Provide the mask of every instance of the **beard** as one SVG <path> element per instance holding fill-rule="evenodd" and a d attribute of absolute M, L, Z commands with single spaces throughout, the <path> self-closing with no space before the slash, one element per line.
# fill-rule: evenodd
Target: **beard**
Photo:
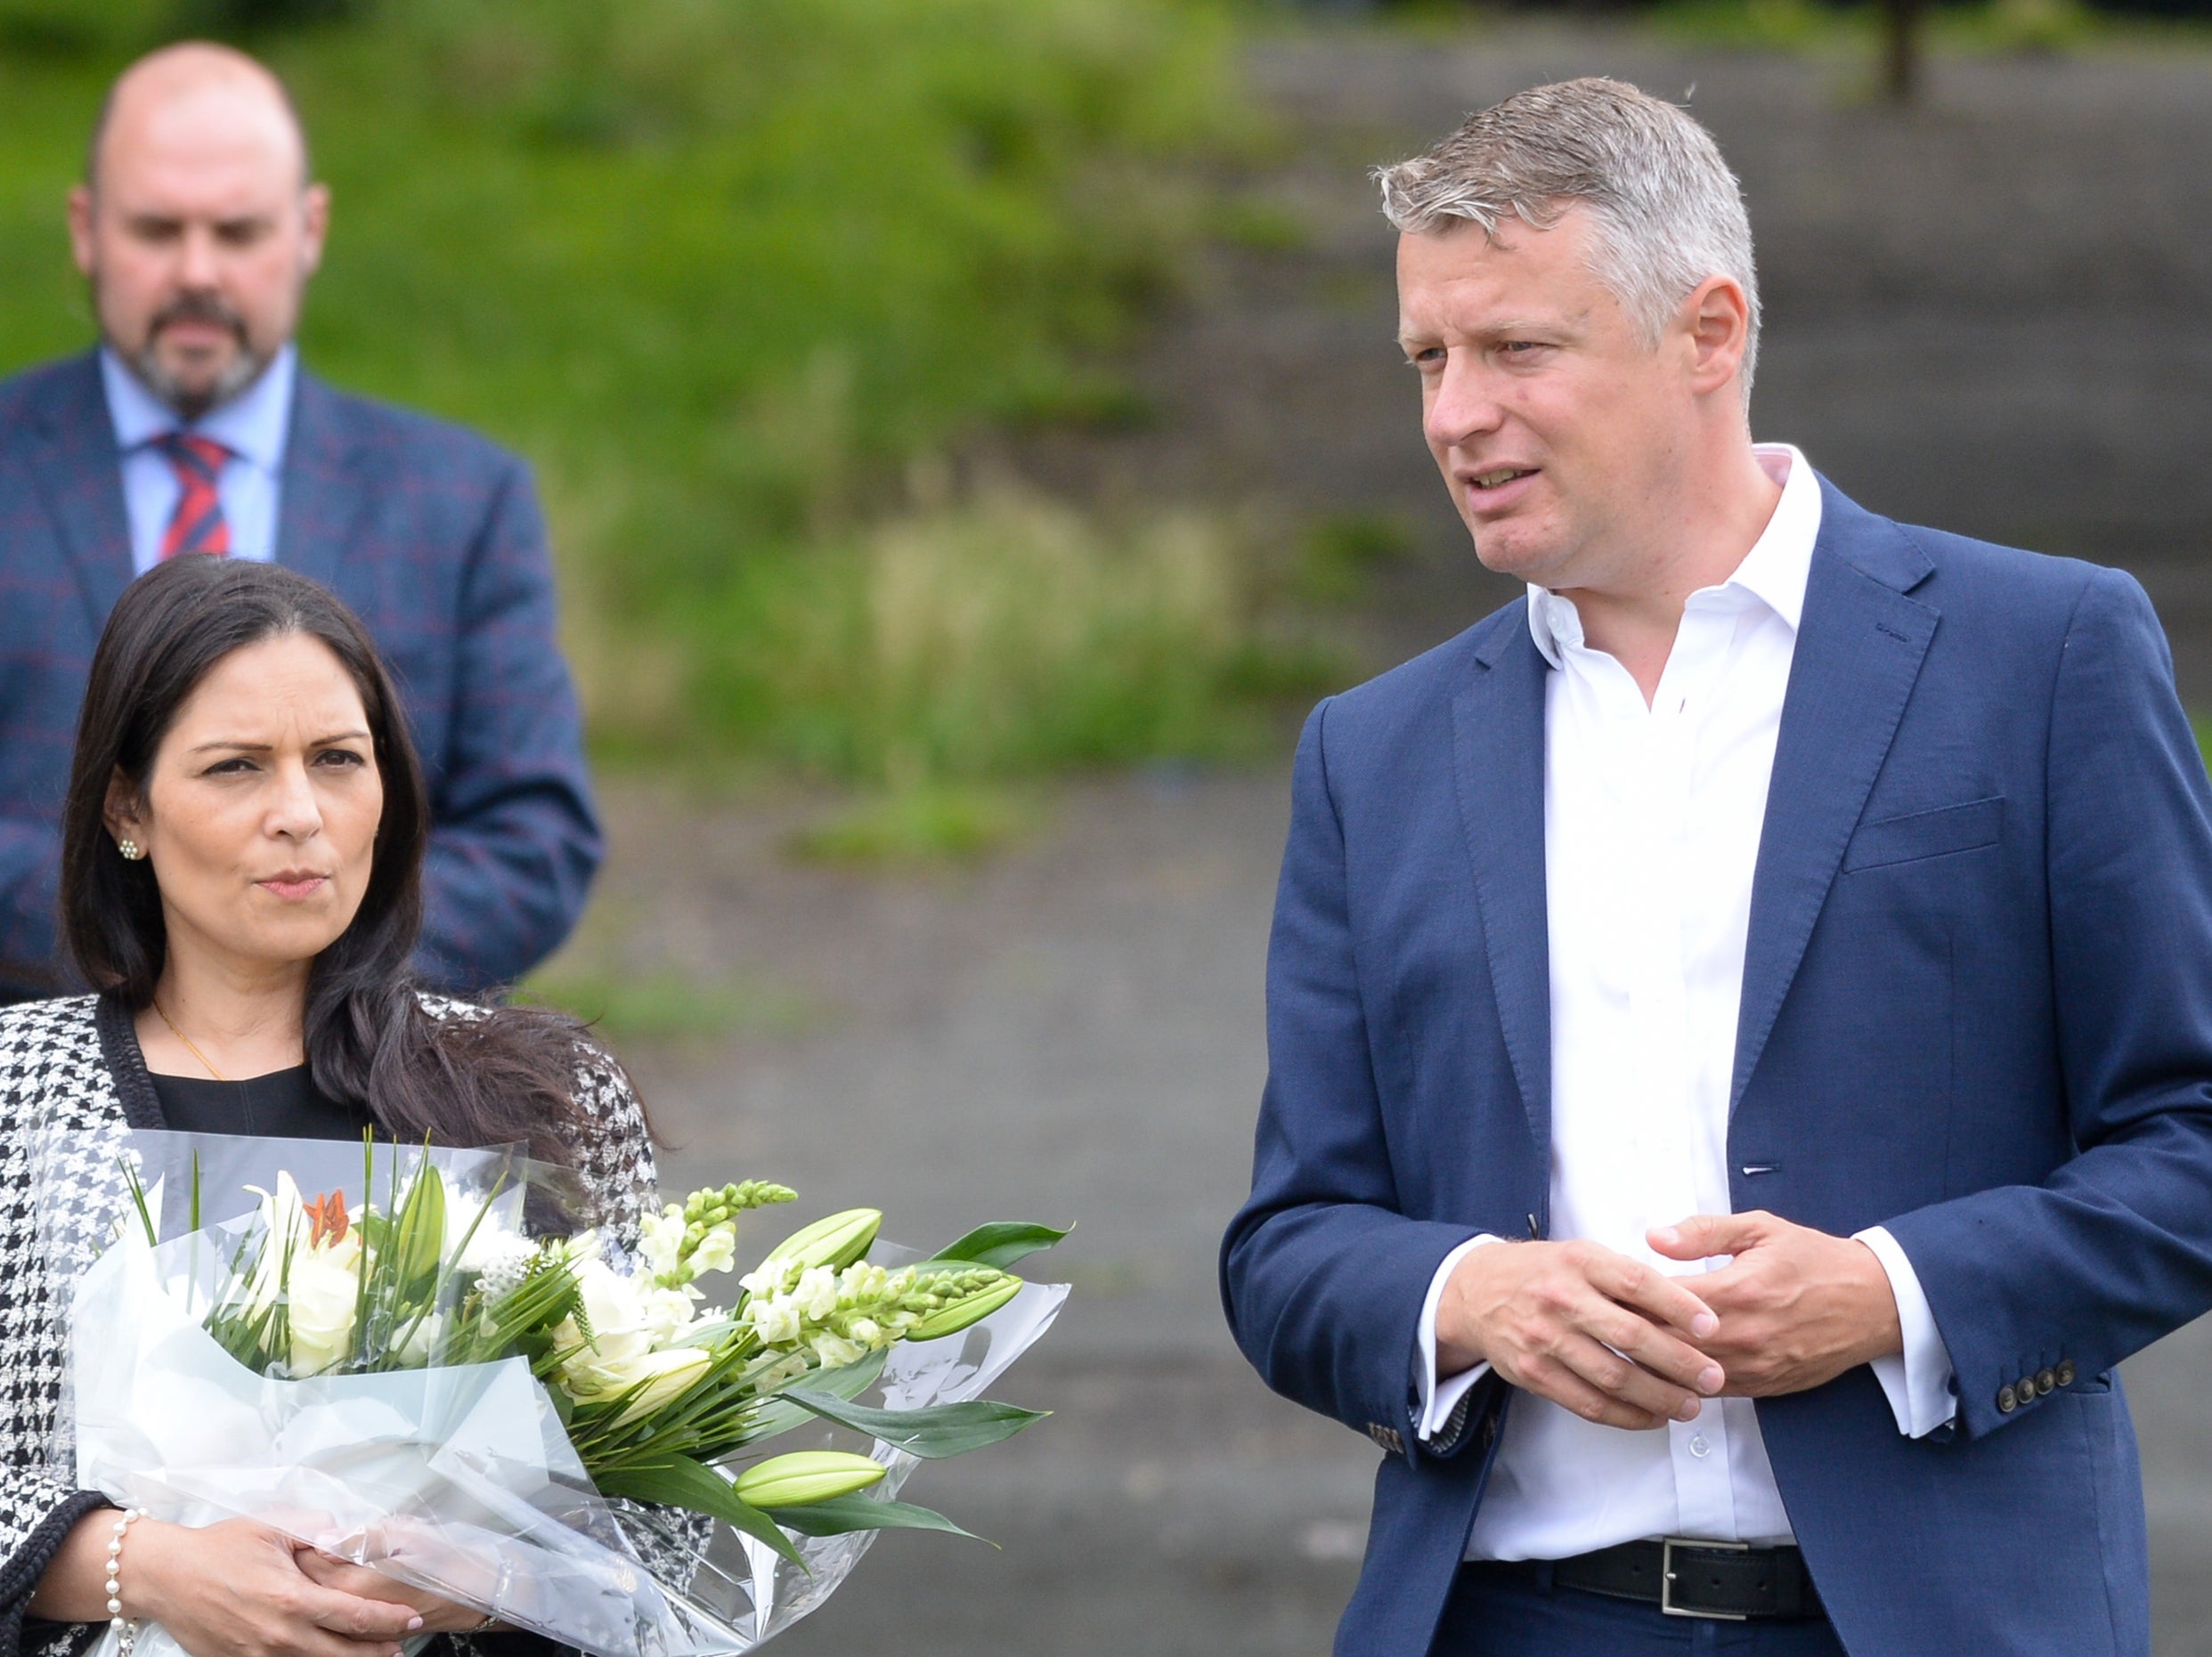
<path fill-rule="evenodd" d="M 118 350 L 144 386 L 183 421 L 193 422 L 232 400 L 253 384 L 272 360 L 272 354 L 256 351 L 243 318 L 216 295 L 194 293 L 180 296 L 159 310 L 150 321 L 143 344 L 135 351 Z M 178 321 L 194 321 L 228 329 L 236 341 L 237 351 L 210 383 L 187 383 L 174 373 L 161 359 L 158 343 L 163 329 Z"/>

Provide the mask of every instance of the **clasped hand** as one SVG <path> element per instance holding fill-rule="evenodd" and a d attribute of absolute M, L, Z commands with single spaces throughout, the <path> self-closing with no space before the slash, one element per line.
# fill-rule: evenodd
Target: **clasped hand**
<path fill-rule="evenodd" d="M 321 1554 L 269 1527 L 241 1519 L 196 1529 L 142 1520 L 128 1531 L 121 1573 L 127 1615 L 159 1621 L 191 1657 L 397 1657 L 411 1635 L 470 1629 L 483 1621 L 480 1614 L 374 1572 Z M 110 1509 L 85 1516 L 71 1530 L 29 1602 L 32 1614 L 64 1621 L 105 1620 L 107 1547 L 116 1515 Z"/>
<path fill-rule="evenodd" d="M 1647 1233 L 1654 1252 L 1683 1263 L 1730 1255 L 1729 1264 L 1701 1276 L 1679 1278 L 1590 1242 L 1496 1242 L 1471 1251 L 1457 1265 L 1439 1303 L 1436 1330 L 1438 1373 L 1448 1376 L 1485 1361 L 1509 1384 L 1539 1394 L 1593 1422 L 1636 1431 L 1696 1417 L 1708 1396 L 1777 1396 L 1818 1386 L 1853 1366 L 1902 1350 L 1895 1299 L 1880 1262 L 1867 1247 L 1756 1211 L 1739 1214 L 1696 1216 Z"/>

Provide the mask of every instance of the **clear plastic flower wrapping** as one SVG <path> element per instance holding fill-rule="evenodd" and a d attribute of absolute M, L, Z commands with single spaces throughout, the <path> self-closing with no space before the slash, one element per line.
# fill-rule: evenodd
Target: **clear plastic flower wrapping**
<path fill-rule="evenodd" d="M 818 1607 L 850 1574 L 876 1533 L 793 1538 L 803 1568 L 720 1521 L 600 1497 L 569 1443 L 552 1401 L 524 1361 L 272 1380 L 236 1361 L 201 1326 L 209 1304 L 263 1225 L 256 1196 L 287 1172 L 303 1190 L 362 1196 L 364 1155 L 359 1144 L 126 1130 L 49 1130 L 35 1145 L 35 1197 L 50 1291 L 62 1316 L 71 1361 L 49 1453 L 88 1488 L 168 1522 L 199 1526 L 241 1516 L 600 1657 L 702 1657 L 749 1651 Z M 1027 1283 L 1012 1300 L 957 1336 L 891 1347 L 876 1385 L 883 1407 L 902 1409 L 975 1399 L 1052 1325 L 1067 1294 L 1065 1286 Z M 456 1200 L 519 1232 L 567 1209 L 572 1176 L 527 1163 L 514 1149 L 454 1150 L 378 1145 L 370 1174 L 379 1196 L 430 1157 Z M 888 1470 L 869 1497 L 893 1500 L 917 1461 L 878 1440 L 868 1452 Z M 762 1450 L 826 1447 L 840 1434 L 816 1423 L 762 1442 Z M 148 1628 L 137 1638 L 141 1657 L 183 1657 L 166 1633 Z M 149 1245 L 132 1180 L 136 1179 L 160 1241 Z M 915 1256 L 879 1242 L 870 1257 L 892 1266 Z M 112 1657 L 110 1631 L 95 1657 Z"/>

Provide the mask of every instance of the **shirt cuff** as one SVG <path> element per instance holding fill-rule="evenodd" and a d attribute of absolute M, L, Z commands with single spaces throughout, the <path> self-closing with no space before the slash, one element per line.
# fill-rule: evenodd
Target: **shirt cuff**
<path fill-rule="evenodd" d="M 1903 1340 L 1901 1352 L 1874 1359 L 1871 1366 L 1891 1406 L 1900 1433 L 1910 1438 L 1921 1438 L 1954 1421 L 1957 1410 L 1953 1365 L 1916 1273 L 1907 1256 L 1885 1228 L 1876 1226 L 1853 1235 L 1876 1255 L 1889 1279 L 1898 1310 Z"/>
<path fill-rule="evenodd" d="M 1436 1318 L 1445 1284 L 1460 1261 L 1476 1247 L 1500 1240 L 1496 1236 L 1486 1234 L 1468 1240 L 1447 1255 L 1434 1275 L 1425 1300 L 1419 1326 L 1416 1382 L 1422 1408 L 1417 1433 L 1423 1441 L 1432 1441 L 1447 1424 L 1460 1399 L 1489 1372 L 1491 1367 L 1486 1361 L 1447 1378 L 1436 1376 Z"/>

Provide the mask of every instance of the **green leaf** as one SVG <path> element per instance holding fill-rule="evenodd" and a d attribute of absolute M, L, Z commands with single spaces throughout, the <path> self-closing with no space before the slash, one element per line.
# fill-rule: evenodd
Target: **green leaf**
<path fill-rule="evenodd" d="M 946 1458 L 1009 1438 L 1049 1414 L 989 1401 L 975 1401 L 904 1410 L 867 1408 L 817 1392 L 793 1389 L 780 1395 L 818 1417 L 872 1436 L 923 1459 Z"/>
<path fill-rule="evenodd" d="M 684 1456 L 664 1455 L 651 1459 L 606 1469 L 592 1469 L 594 1481 L 603 1494 L 683 1508 L 720 1518 L 766 1544 L 793 1564 L 804 1565 L 793 1546 L 771 1516 L 741 1499 L 728 1481 L 714 1471 Z"/>
<path fill-rule="evenodd" d="M 929 1263 L 956 1262 L 1007 1269 L 1029 1255 L 1051 1247 L 1069 1235 L 1071 1229 L 1061 1230 L 1036 1222 L 995 1222 L 980 1226 L 938 1253 Z"/>
<path fill-rule="evenodd" d="M 842 1400 L 855 1400 L 879 1378 L 888 1353 L 878 1351 L 849 1366 L 815 1372 L 809 1378 L 809 1390 L 823 1392 Z M 741 1448 L 789 1430 L 814 1418 L 810 1412 L 778 1395 L 764 1399 L 730 1449 Z"/>
<path fill-rule="evenodd" d="M 851 1495 L 794 1508 L 769 1510 L 779 1524 L 810 1537 L 840 1535 L 867 1530 L 898 1528 L 934 1531 L 984 1541 L 935 1511 L 915 1505 Z"/>

